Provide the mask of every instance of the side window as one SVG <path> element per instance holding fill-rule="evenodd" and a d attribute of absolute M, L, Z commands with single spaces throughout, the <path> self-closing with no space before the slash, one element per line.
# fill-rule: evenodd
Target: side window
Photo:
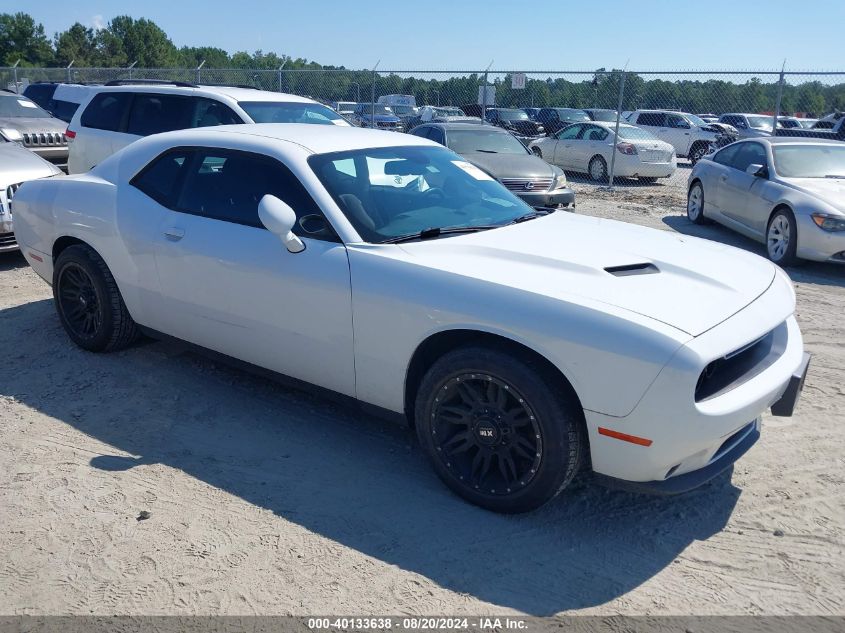
<path fill-rule="evenodd" d="M 666 127 L 666 114 L 658 112 L 647 112 L 639 114 L 638 124 L 659 127 Z"/>
<path fill-rule="evenodd" d="M 82 114 L 80 121 L 83 127 L 111 131 L 117 131 L 121 129 L 126 110 L 132 99 L 132 94 L 127 92 L 103 92 L 94 96 Z"/>
<path fill-rule="evenodd" d="M 130 184 L 163 206 L 172 207 L 179 181 L 190 155 L 190 150 L 180 149 L 168 151 L 156 158 L 144 168 L 131 180 Z"/>
<path fill-rule="evenodd" d="M 445 136 L 443 130 L 439 128 L 434 127 L 430 129 L 428 138 L 431 140 L 441 144 L 442 145 L 446 145 L 446 141 Z"/>
<path fill-rule="evenodd" d="M 766 152 L 764 148 L 760 143 L 753 142 L 741 143 L 740 148 L 732 162 L 732 166 L 741 171 L 745 171 L 750 165 L 755 164 L 766 166 L 768 163 Z"/>
<path fill-rule="evenodd" d="M 263 195 L 272 194 L 288 204 L 296 213 L 298 218 L 313 214 L 321 214 L 316 204 L 295 175 L 279 162 L 261 155 L 227 149 L 197 149 L 187 169 L 182 188 L 175 206 L 176 210 L 218 220 L 260 228 L 264 228 L 258 216 L 258 205 Z"/>
<path fill-rule="evenodd" d="M 225 104 L 215 100 L 204 98 L 194 98 L 195 106 L 192 124 L 191 127 L 208 127 L 220 125 L 239 124 L 244 123 L 241 119 L 230 107 Z"/>
<path fill-rule="evenodd" d="M 419 126 L 410 131 L 410 134 L 429 139 L 431 134 L 432 128 L 428 126 Z"/>
<path fill-rule="evenodd" d="M 608 135 L 608 131 L 606 129 L 596 126 L 586 126 L 586 128 L 583 137 L 585 140 L 594 141 L 602 141 L 606 139 Z"/>
<path fill-rule="evenodd" d="M 127 126 L 126 133 L 143 136 L 169 131 L 187 128 L 191 126 L 191 119 L 193 112 L 193 100 L 189 97 L 177 95 L 145 93 L 137 93 L 134 98 Z"/>
<path fill-rule="evenodd" d="M 718 163 L 727 166 L 732 167 L 737 154 L 742 147 L 743 143 L 734 143 L 722 149 L 715 154 L 713 160 Z"/>
<path fill-rule="evenodd" d="M 571 125 L 563 129 L 556 134 L 556 137 L 560 140 L 570 140 L 578 138 L 584 127 L 583 125 Z"/>
<path fill-rule="evenodd" d="M 686 129 L 690 129 L 690 124 L 683 117 L 676 115 L 668 115 L 668 126 L 672 128 Z"/>

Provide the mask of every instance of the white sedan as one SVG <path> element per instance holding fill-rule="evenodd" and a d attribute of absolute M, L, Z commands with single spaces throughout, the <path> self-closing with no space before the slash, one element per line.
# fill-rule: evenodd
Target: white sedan
<path fill-rule="evenodd" d="M 528 145 L 535 154 L 567 171 L 587 173 L 592 180 L 603 182 L 608 179 L 613 154 L 615 150 L 614 177 L 635 177 L 644 182 L 654 183 L 658 178 L 671 178 L 677 167 L 677 158 L 673 146 L 659 139 L 648 131 L 628 124 L 620 123 L 618 139 L 615 130 L 615 122 L 592 121 L 588 123 L 577 123 L 564 128 L 553 135 L 532 142 Z"/>
<path fill-rule="evenodd" d="M 762 412 L 791 415 L 807 368 L 790 280 L 777 267 L 753 254 L 694 238 L 567 213 L 533 210 L 484 172 L 443 147 L 422 138 L 370 130 L 290 124 L 233 126 L 172 132 L 143 138 L 84 174 L 24 184 L 16 198 L 18 238 L 29 264 L 52 286 L 58 315 L 71 340 L 89 351 L 112 351 L 129 345 L 140 332 L 175 337 L 341 395 L 412 424 L 439 476 L 460 496 L 486 508 L 506 512 L 528 511 L 553 498 L 586 463 L 609 482 L 651 492 L 678 492 L 693 488 L 731 466 L 758 438 Z"/>

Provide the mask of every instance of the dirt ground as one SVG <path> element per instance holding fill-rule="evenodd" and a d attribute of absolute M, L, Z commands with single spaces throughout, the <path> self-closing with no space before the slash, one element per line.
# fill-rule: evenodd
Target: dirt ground
<path fill-rule="evenodd" d="M 729 474 L 683 497 L 654 498 L 604 490 L 585 475 L 555 501 L 529 516 L 501 517 L 465 504 L 439 483 L 407 430 L 189 354 L 175 344 L 147 343 L 113 355 L 92 355 L 75 348 L 61 330 L 48 289 L 16 254 L 0 258 L 0 595 L 1 614 L 559 614 L 845 614 L 845 450 L 845 319 L 845 269 L 813 264 L 789 270 L 798 291 L 798 318 L 813 359 L 803 398 L 793 419 L 764 418 L 762 439 Z M 578 211 L 719 240 L 760 253 L 760 247 L 719 227 L 694 227 L 682 215 L 681 187 L 621 185 L 613 196 L 577 179 Z"/>

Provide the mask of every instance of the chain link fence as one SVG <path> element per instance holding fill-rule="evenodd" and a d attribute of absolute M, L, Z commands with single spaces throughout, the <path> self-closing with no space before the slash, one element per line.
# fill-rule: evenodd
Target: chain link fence
<path fill-rule="evenodd" d="M 590 176 L 590 156 L 574 161 L 562 150 L 542 157 L 562 165 L 574 183 L 592 187 L 597 176 L 606 183 L 612 170 L 614 187 L 648 187 L 683 196 L 692 161 L 700 155 L 702 139 L 715 145 L 756 133 L 754 129 L 740 127 L 740 120 L 729 115 L 754 115 L 753 124 L 770 131 L 776 114 L 801 120 L 823 117 L 845 109 L 845 72 L 719 71 L 525 71 L 342 70 L 167 68 L 0 68 L 0 86 L 19 92 L 28 84 L 41 81 L 102 84 L 113 80 L 146 79 L 252 87 L 309 97 L 351 114 L 355 105 L 392 100 L 406 130 L 420 119 L 397 105 L 399 95 L 411 96 L 416 107 L 462 108 L 468 114 L 491 119 L 487 106 L 520 110 L 507 116 L 527 118 L 544 127 L 541 134 L 556 134 L 564 124 L 577 123 L 586 117 L 602 119 L 615 132 L 617 117 L 621 125 L 632 123 L 674 147 L 678 166 L 671 175 L 656 179 L 630 177 L 631 169 L 620 169 L 610 143 L 606 174 L 599 171 Z M 660 111 L 663 117 L 641 117 L 642 110 Z"/>

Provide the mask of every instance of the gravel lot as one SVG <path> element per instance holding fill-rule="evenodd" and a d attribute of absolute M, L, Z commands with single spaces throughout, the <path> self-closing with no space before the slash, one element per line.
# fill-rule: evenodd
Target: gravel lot
<path fill-rule="evenodd" d="M 60 328 L 48 289 L 18 255 L 0 255 L 0 482 L 0 614 L 559 614 L 845 614 L 845 483 L 843 379 L 845 364 L 845 269 L 811 264 L 789 270 L 798 290 L 798 315 L 813 361 L 798 413 L 791 419 L 765 418 L 762 439 L 730 474 L 680 498 L 650 498 L 602 489 L 582 475 L 569 491 L 535 514 L 513 517 L 498 516 L 466 505 L 439 483 L 407 430 L 197 357 L 172 344 L 146 343 L 114 355 L 92 355 L 73 347 Z M 694 227 L 682 216 L 683 178 L 675 185 L 640 186 L 623 182 L 613 196 L 575 178 L 579 212 L 707 237 L 759 252 L 759 246 L 717 227 Z"/>

